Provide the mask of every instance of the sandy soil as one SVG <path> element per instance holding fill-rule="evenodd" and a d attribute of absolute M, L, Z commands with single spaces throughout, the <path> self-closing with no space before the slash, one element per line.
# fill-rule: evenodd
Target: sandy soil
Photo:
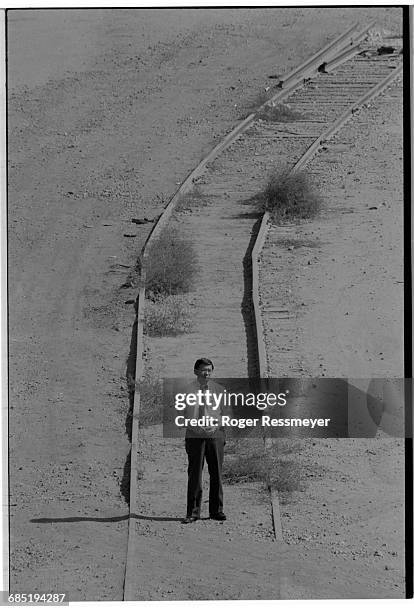
<path fill-rule="evenodd" d="M 269 495 L 262 483 L 244 483 L 225 486 L 225 504 L 228 520 L 222 523 L 208 520 L 208 505 L 202 512 L 202 520 L 192 525 L 181 525 L 186 484 L 184 440 L 163 439 L 159 427 L 150 427 L 141 431 L 139 456 L 142 469 L 140 474 L 136 539 L 135 572 L 141 578 L 135 582 L 135 599 L 140 600 L 261 599 L 377 598 L 402 598 L 402 549 L 401 534 L 398 530 L 398 514 L 401 510 L 399 492 L 393 501 L 390 495 L 390 483 L 397 470 L 376 472 L 374 465 L 378 457 L 371 456 L 370 487 L 362 498 L 359 483 L 367 474 L 359 472 L 359 454 L 347 453 L 347 467 L 343 466 L 345 454 L 338 454 L 336 448 L 328 449 L 331 468 L 320 473 L 307 457 L 302 463 L 306 474 L 306 495 L 293 494 L 289 503 L 281 505 L 285 542 L 274 542 L 270 516 Z M 385 491 L 389 503 L 378 518 L 376 505 Z M 208 476 L 203 481 L 207 498 Z M 354 535 L 359 530 L 360 542 Z M 360 513 L 354 512 L 356 502 Z M 226 462 L 232 454 L 227 451 Z"/>
<path fill-rule="evenodd" d="M 131 217 L 154 217 L 192 167 L 243 115 L 258 93 L 274 83 L 267 76 L 287 71 L 353 21 L 377 16 L 383 27 L 400 30 L 399 10 L 315 9 L 188 11 L 65 11 L 9 12 L 9 220 L 11 586 L 13 590 L 67 591 L 71 599 L 121 599 L 126 546 L 128 505 L 125 501 L 128 443 L 125 427 L 128 399 L 125 377 L 133 329 L 133 306 L 124 303 L 137 295 L 128 275 L 149 227 L 131 224 Z"/>

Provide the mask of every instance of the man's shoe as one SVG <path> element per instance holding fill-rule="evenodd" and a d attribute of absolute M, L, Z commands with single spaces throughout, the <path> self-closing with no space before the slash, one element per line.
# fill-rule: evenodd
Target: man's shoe
<path fill-rule="evenodd" d="M 218 512 L 214 514 L 210 514 L 210 519 L 216 520 L 219 521 L 225 521 L 226 519 L 226 515 L 222 512 Z"/>
<path fill-rule="evenodd" d="M 184 524 L 187 524 L 192 523 L 198 520 L 198 517 L 189 516 L 182 520 L 183 525 Z"/>

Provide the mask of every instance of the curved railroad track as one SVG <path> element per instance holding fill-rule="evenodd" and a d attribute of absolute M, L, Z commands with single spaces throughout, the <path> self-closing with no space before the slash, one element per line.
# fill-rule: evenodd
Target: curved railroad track
<path fill-rule="evenodd" d="M 187 178 L 174 195 L 153 229 L 142 250 L 140 287 L 137 299 L 137 330 L 136 383 L 132 419 L 129 537 L 124 586 L 124 600 L 134 600 L 134 585 L 137 579 L 135 562 L 135 528 L 138 494 L 137 484 L 140 395 L 140 382 L 144 373 L 143 318 L 145 303 L 145 278 L 149 249 L 168 223 L 179 223 L 183 235 L 192 239 L 202 254 L 198 285 L 191 295 L 196 333 L 153 342 L 154 350 L 165 357 L 165 376 L 181 376 L 202 352 L 213 359 L 220 376 L 237 377 L 259 376 L 265 379 L 269 374 L 269 366 L 263 331 L 263 310 L 259 295 L 259 262 L 269 223 L 268 215 L 261 216 L 256 209 L 256 197 L 263 188 L 267 176 L 272 169 L 281 166 L 293 171 L 306 164 L 322 145 L 351 118 L 354 112 L 387 87 L 402 74 L 402 56 L 398 47 L 393 53 L 379 54 L 380 40 L 370 41 L 368 34 L 372 24 L 362 27 L 355 25 L 278 82 L 272 90 L 273 95 L 255 112 L 249 115 L 215 147 Z M 289 121 L 267 121 L 266 117 L 270 108 L 281 104 L 295 112 Z M 277 492 L 271 491 L 273 529 L 276 541 L 282 539 Z M 183 194 L 195 200 L 188 210 L 174 212 Z M 203 206 L 199 206 L 200 192 L 203 196 Z M 300 376 L 300 372 L 291 372 L 291 376 Z"/>

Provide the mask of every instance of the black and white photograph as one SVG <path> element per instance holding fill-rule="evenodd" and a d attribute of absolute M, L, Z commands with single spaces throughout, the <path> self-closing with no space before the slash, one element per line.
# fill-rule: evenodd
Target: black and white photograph
<path fill-rule="evenodd" d="M 56 605 L 76 602 L 237 601 L 396 599 L 412 598 L 411 175 L 410 90 L 412 51 L 411 7 L 405 4 L 216 6 L 39 7 L 3 9 L 6 88 L 6 189 L 3 233 L 7 242 L 3 304 L 7 335 L 3 419 L 3 524 L 4 604 Z"/>

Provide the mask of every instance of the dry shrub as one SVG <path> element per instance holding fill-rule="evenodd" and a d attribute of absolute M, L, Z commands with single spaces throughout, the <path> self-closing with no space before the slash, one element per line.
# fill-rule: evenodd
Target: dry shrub
<path fill-rule="evenodd" d="M 172 227 L 163 230 L 159 238 L 154 241 L 150 250 L 146 264 L 146 288 L 148 293 L 154 295 L 173 295 L 188 292 L 193 285 L 197 269 L 196 256 L 195 250 L 191 242 L 180 236 L 177 228 Z"/>
<path fill-rule="evenodd" d="M 147 300 L 144 313 L 144 333 L 152 337 L 161 336 L 173 336 L 190 331 L 190 314 L 188 304 L 184 297 L 173 295 L 166 296 L 159 296 L 153 301 Z"/>
<path fill-rule="evenodd" d="M 320 210 L 321 206 L 321 198 L 312 185 L 309 175 L 306 171 L 301 170 L 294 173 L 290 173 L 286 171 L 277 172 L 271 176 L 264 191 L 264 207 L 269 213 L 273 222 L 278 223 L 286 221 L 290 221 L 310 219 L 316 216 Z"/>
<path fill-rule="evenodd" d="M 267 104 L 258 112 L 257 117 L 259 119 L 270 122 L 291 122 L 303 119 L 305 117 L 296 111 L 292 110 L 289 106 L 285 104 L 281 104 L 275 105 Z"/>
<path fill-rule="evenodd" d="M 298 459 L 291 456 L 298 450 L 290 442 L 281 446 L 274 442 L 273 446 L 265 451 L 263 439 L 259 438 L 255 440 L 231 440 L 226 455 L 226 459 L 223 472 L 223 476 L 229 484 L 253 481 L 260 481 L 266 484 L 270 482 L 271 486 L 281 492 L 302 491 L 304 488 L 303 484 L 302 469 Z M 285 457 L 288 453 L 291 457 Z"/>

